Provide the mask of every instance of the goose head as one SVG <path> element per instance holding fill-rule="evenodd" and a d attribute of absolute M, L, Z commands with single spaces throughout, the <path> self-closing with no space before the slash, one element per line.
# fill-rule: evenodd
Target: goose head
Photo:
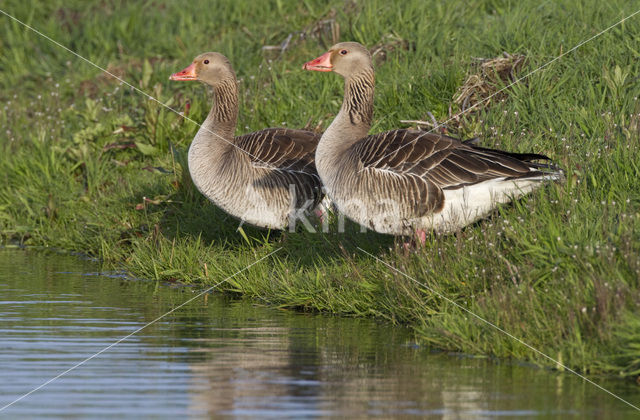
<path fill-rule="evenodd" d="M 319 57 L 304 64 L 302 69 L 326 72 L 332 71 L 346 78 L 363 71 L 372 69 L 372 62 L 370 53 L 364 46 L 356 42 L 343 42 L 334 45 L 324 54 Z"/>
<path fill-rule="evenodd" d="M 208 52 L 199 55 L 193 60 L 191 64 L 182 70 L 170 76 L 170 80 L 183 81 L 190 81 L 197 80 L 212 86 L 216 85 L 222 81 L 235 78 L 235 74 L 229 61 L 224 55 L 216 52 Z"/>

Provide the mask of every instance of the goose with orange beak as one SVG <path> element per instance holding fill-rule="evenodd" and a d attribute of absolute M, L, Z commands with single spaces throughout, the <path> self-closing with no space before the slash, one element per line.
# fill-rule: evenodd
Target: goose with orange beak
<path fill-rule="evenodd" d="M 190 146 L 188 154 L 188 166 L 193 182 L 201 193 L 222 209 L 245 222 L 256 226 L 275 229 L 294 228 L 296 221 L 308 222 L 304 217 L 304 213 L 315 208 L 323 197 L 321 183 L 314 166 L 315 151 L 320 135 L 309 131 L 284 128 L 270 128 L 235 137 L 238 112 L 238 88 L 235 73 L 228 59 L 220 53 L 211 52 L 198 55 L 189 66 L 169 77 L 172 81 L 199 81 L 213 88 L 214 102 L 208 115 L 200 127 Z"/>
<path fill-rule="evenodd" d="M 316 153 L 316 166 L 328 196 L 342 213 L 361 225 L 381 233 L 400 235 L 415 235 L 424 243 L 427 230 L 446 233 L 455 231 L 488 215 L 501 203 L 508 202 L 541 187 L 546 181 L 563 179 L 563 173 L 543 155 L 534 153 L 515 153 L 485 148 L 441 134 L 415 130 L 401 129 L 368 135 L 372 122 L 375 79 L 370 52 L 359 43 L 345 42 L 334 45 L 328 52 L 304 64 L 303 69 L 324 72 L 335 72 L 344 77 L 345 82 L 343 103 L 336 117 L 321 137 Z"/>

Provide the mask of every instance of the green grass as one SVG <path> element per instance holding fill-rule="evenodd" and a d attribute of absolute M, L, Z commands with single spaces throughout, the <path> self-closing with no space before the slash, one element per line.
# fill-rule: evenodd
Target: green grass
<path fill-rule="evenodd" d="M 0 124 L 3 128 L 0 162 L 0 233 L 2 242 L 62 248 L 97 256 L 106 266 L 123 268 L 136 276 L 209 285 L 217 282 L 276 249 L 282 250 L 218 287 L 220 291 L 285 308 L 378 318 L 414 326 L 418 341 L 439 348 L 518 359 L 554 368 L 551 362 L 431 292 L 438 292 L 570 367 L 590 375 L 640 376 L 640 182 L 640 88 L 639 15 L 576 50 L 510 89 L 506 99 L 465 117 L 459 135 L 481 135 L 483 146 L 546 153 L 567 170 L 567 183 L 552 185 L 496 212 L 492 217 L 450 236 L 430 237 L 422 249 L 405 254 L 398 239 L 369 232 L 361 235 L 358 227 L 348 223 L 346 233 L 338 233 L 335 222 L 327 234 L 268 232 L 247 227 L 237 232 L 237 221 L 208 203 L 191 184 L 184 156 L 197 127 L 6 17 L 0 17 Z M 504 51 L 528 56 L 523 75 L 635 11 L 627 1 L 599 1 L 519 2 L 480 0 L 468 2 L 404 1 L 280 1 L 256 4 L 242 1 L 195 2 L 38 1 L 36 5 L 10 0 L 1 8 L 181 112 L 190 103 L 190 117 L 201 122 L 208 111 L 209 99 L 203 85 L 171 82 L 167 78 L 202 51 L 220 51 L 229 57 L 241 81 L 240 133 L 276 125 L 326 127 L 341 105 L 342 81 L 335 75 L 301 71 L 301 64 L 321 54 L 334 41 L 321 20 L 336 19 L 340 40 L 355 40 L 371 46 L 400 39 L 406 48 L 388 48 L 387 59 L 378 64 L 374 132 L 399 127 L 399 119 L 447 119 L 454 94 L 472 70 L 473 57 L 496 57 Z M 411 281 L 358 250 L 360 246 L 417 280 Z M 294 33 L 289 48 L 281 55 L 261 47 L 278 44 Z"/>

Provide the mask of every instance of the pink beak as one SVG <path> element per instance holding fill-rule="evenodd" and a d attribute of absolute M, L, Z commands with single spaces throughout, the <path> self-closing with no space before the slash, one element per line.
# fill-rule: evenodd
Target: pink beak
<path fill-rule="evenodd" d="M 332 52 L 329 51 L 319 57 L 304 64 L 303 67 L 304 70 L 311 70 L 324 72 L 328 72 L 332 71 L 333 67 L 331 60 L 331 56 Z"/>
<path fill-rule="evenodd" d="M 184 81 L 197 80 L 197 76 L 195 71 L 196 65 L 193 63 L 187 67 L 179 72 L 175 73 L 170 76 L 170 80 Z"/>

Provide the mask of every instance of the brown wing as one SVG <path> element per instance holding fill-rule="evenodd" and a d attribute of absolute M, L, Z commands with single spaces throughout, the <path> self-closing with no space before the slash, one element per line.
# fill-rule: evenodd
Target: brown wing
<path fill-rule="evenodd" d="M 380 188 L 394 188 L 402 178 L 406 180 L 401 186 L 413 205 L 418 214 L 441 209 L 444 204 L 442 190 L 454 189 L 495 178 L 515 178 L 542 174 L 530 168 L 545 167 L 530 161 L 541 159 L 547 159 L 546 156 L 534 154 L 516 154 L 478 147 L 471 142 L 463 142 L 457 139 L 443 135 L 415 130 L 393 130 L 364 138 L 353 146 L 353 152 L 360 158 L 364 170 L 379 178 Z"/>
<path fill-rule="evenodd" d="M 312 174 L 316 174 L 314 159 L 315 151 L 321 135 L 309 131 L 280 128 L 269 128 L 262 130 L 236 137 L 235 141 L 237 146 L 247 152 L 254 166 Z"/>
<path fill-rule="evenodd" d="M 255 186 L 266 191 L 271 191 L 272 196 L 282 196 L 286 203 L 291 199 L 288 195 L 292 187 L 296 190 L 295 203 L 296 207 L 301 207 L 307 204 L 307 200 L 313 200 L 312 208 L 322 200 L 322 184 L 315 167 L 315 151 L 321 135 L 309 131 L 280 128 L 269 128 L 263 130 L 236 137 L 236 145 L 247 152 L 252 165 L 256 169 L 263 168 L 268 170 L 255 182 Z"/>

